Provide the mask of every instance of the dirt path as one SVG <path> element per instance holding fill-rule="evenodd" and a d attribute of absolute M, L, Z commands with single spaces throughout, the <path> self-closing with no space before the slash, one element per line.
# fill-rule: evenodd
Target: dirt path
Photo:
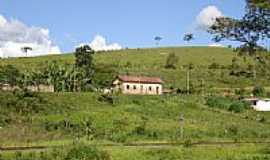
<path fill-rule="evenodd" d="M 114 147 L 133 148 L 148 148 L 152 149 L 159 148 L 166 148 L 182 146 L 186 145 L 191 146 L 227 146 L 245 144 L 270 144 L 270 141 L 250 141 L 236 142 L 232 141 L 222 142 L 212 142 L 202 141 L 200 142 L 193 142 L 189 144 L 183 143 L 184 142 L 174 143 L 167 142 L 159 143 L 137 143 L 117 144 L 92 144 L 93 146 L 100 147 Z M 0 151 L 5 152 L 25 151 L 41 151 L 55 148 L 64 147 L 62 146 L 29 146 L 27 147 L 0 147 Z"/>

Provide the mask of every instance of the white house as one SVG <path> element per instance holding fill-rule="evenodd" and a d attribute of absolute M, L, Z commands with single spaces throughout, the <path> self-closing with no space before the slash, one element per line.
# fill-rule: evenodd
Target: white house
<path fill-rule="evenodd" d="M 152 77 L 134 76 L 124 75 L 120 75 L 114 80 L 113 84 L 114 88 L 113 89 L 114 91 L 118 91 L 124 94 L 143 95 L 162 95 L 163 91 L 163 83 L 164 83 L 160 78 L 156 77 Z"/>
<path fill-rule="evenodd" d="M 266 99 L 252 98 L 248 98 L 244 100 L 248 102 L 249 102 L 254 110 L 263 112 L 267 112 L 270 111 L 270 99 Z"/>
<path fill-rule="evenodd" d="M 258 100 L 255 105 L 253 105 L 254 110 L 259 111 L 265 112 L 270 111 L 270 99 L 265 99 L 263 100 Z"/>

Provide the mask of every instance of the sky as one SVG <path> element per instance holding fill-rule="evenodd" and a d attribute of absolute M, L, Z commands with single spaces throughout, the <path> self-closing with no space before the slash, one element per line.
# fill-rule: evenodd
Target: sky
<path fill-rule="evenodd" d="M 245 0 L 135 0 L 65 0 L 0 0 L 0 57 L 26 56 L 21 49 L 24 46 L 30 46 L 33 50 L 28 52 L 30 56 L 45 54 L 63 53 L 72 52 L 76 46 L 83 44 L 88 44 L 96 50 L 116 50 L 124 48 L 137 48 L 156 47 L 154 37 L 159 36 L 163 38 L 160 43 L 160 46 L 208 45 L 213 44 L 211 37 L 206 31 L 207 27 L 212 23 L 214 17 L 227 16 L 238 18 L 244 14 Z M 195 40 L 189 43 L 183 41 L 183 35 L 186 33 L 194 33 Z M 229 43 L 224 41 L 223 45 Z"/>

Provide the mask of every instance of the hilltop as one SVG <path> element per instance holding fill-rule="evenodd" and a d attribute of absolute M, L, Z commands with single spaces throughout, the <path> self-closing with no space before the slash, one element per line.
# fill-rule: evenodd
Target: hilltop
<path fill-rule="evenodd" d="M 119 51 L 103 52 L 99 52 L 94 55 L 94 62 L 98 72 L 104 77 L 108 72 L 112 73 L 106 81 L 111 81 L 113 77 L 118 74 L 130 74 L 152 76 L 157 76 L 162 78 L 166 83 L 166 87 L 171 88 L 185 88 L 187 66 L 191 64 L 193 68 L 191 71 L 191 79 L 193 87 L 200 86 L 202 81 L 204 82 L 205 88 L 228 88 L 232 87 L 236 88 L 245 87 L 249 87 L 258 84 L 268 86 L 268 82 L 263 78 L 258 77 L 255 83 L 253 77 L 239 76 L 230 76 L 232 61 L 235 56 L 238 63 L 244 71 L 249 72 L 248 66 L 253 64 L 253 60 L 250 58 L 237 57 L 235 52 L 231 49 L 227 48 L 209 47 L 173 47 L 171 48 L 136 49 L 128 49 Z M 31 58 L 13 58 L 0 60 L 0 65 L 5 65 L 10 64 L 14 65 L 21 70 L 36 70 L 48 61 L 56 61 L 63 64 L 72 64 L 74 61 L 74 54 L 61 54 L 63 55 L 46 56 Z M 179 59 L 176 69 L 165 69 L 166 59 L 169 53 L 175 53 Z"/>

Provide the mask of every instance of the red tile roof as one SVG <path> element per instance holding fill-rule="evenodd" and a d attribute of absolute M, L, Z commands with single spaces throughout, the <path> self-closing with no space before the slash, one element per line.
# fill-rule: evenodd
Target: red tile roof
<path fill-rule="evenodd" d="M 128 82 L 141 83 L 159 84 L 163 84 L 164 82 L 160 79 L 162 78 L 156 77 L 149 77 L 137 76 L 121 75 L 117 77 L 120 78 L 118 79 L 124 82 Z"/>

